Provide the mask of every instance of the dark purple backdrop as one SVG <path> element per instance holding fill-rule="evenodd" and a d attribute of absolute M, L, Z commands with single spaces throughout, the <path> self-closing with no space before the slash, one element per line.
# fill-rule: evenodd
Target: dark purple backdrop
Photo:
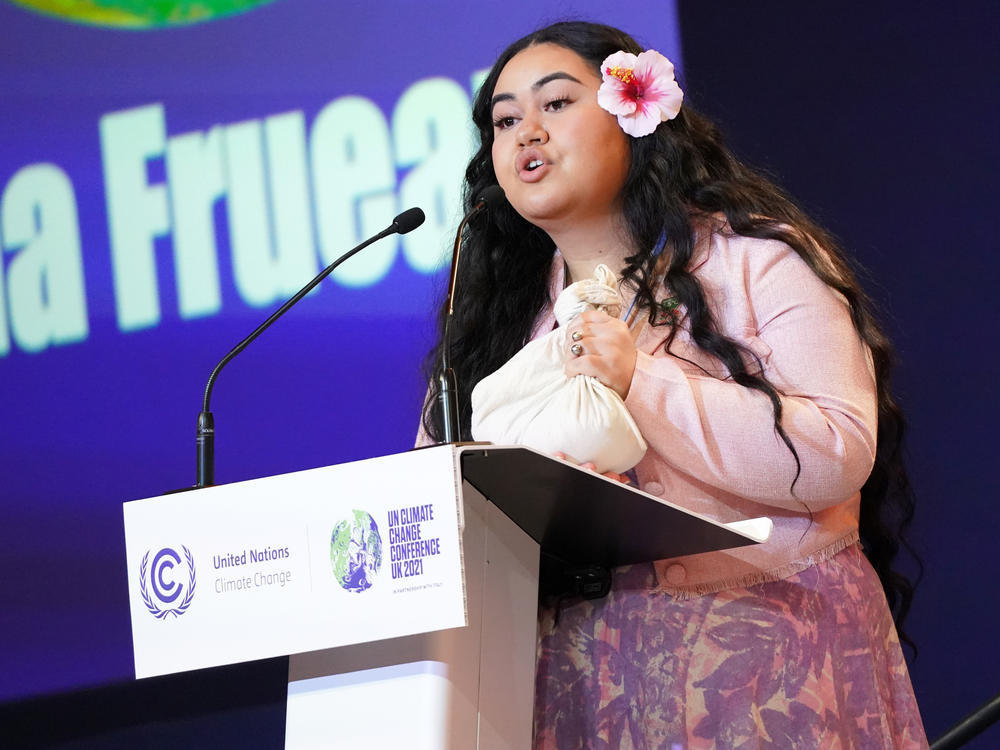
<path fill-rule="evenodd" d="M 680 1 L 689 101 L 720 122 L 735 150 L 752 163 L 766 167 L 842 241 L 871 273 L 866 286 L 880 304 L 899 355 L 897 390 L 909 420 L 909 465 L 919 504 L 912 536 L 927 569 L 908 624 L 920 650 L 910 673 L 931 739 L 1000 691 L 996 558 L 1000 511 L 991 437 L 998 419 L 996 330 L 1000 320 L 996 291 L 1000 276 L 999 244 L 995 227 L 1000 121 L 995 85 L 1000 73 L 1000 11 L 995 3 L 975 2 L 945 5 L 925 3 L 708 3 Z M 1000 728 L 971 743 L 970 748 L 1000 747 Z"/>

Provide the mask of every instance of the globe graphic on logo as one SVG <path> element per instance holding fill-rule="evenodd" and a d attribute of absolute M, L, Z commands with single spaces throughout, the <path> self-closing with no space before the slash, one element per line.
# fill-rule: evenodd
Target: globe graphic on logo
<path fill-rule="evenodd" d="M 139 29 L 180 26 L 203 22 L 246 11 L 273 0 L 9 0 L 14 4 L 47 15 L 75 22 L 98 26 Z"/>
<path fill-rule="evenodd" d="M 330 555 L 334 577 L 342 588 L 349 591 L 359 593 L 371 587 L 380 568 L 382 560 L 382 541 L 375 520 L 365 511 L 353 510 L 351 519 L 340 522 L 332 531 Z"/>

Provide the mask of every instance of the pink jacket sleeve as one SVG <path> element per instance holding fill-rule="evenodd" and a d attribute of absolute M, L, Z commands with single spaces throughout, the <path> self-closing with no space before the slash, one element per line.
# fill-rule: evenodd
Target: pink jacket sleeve
<path fill-rule="evenodd" d="M 782 424 L 798 454 L 802 469 L 792 495 L 795 461 L 774 428 L 771 403 L 766 396 L 727 380 L 718 363 L 696 348 L 681 329 L 668 355 L 663 351 L 663 328 L 648 326 L 638 340 L 639 358 L 626 404 L 651 448 L 639 469 L 653 473 L 678 472 L 694 482 L 729 493 L 778 508 L 801 512 L 804 504 L 814 511 L 842 502 L 860 489 L 872 468 L 876 444 L 877 411 L 874 379 L 868 351 L 853 326 L 845 300 L 823 283 L 793 251 L 782 243 L 716 235 L 706 261 L 695 271 L 714 309 L 719 328 L 760 356 L 766 377 L 779 390 L 783 411 Z M 706 372 L 693 363 L 709 361 Z"/>

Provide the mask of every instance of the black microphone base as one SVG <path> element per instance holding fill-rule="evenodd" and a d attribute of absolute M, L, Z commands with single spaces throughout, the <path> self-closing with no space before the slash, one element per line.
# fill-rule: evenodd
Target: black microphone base
<path fill-rule="evenodd" d="M 196 433 L 196 483 L 195 488 L 201 488 L 214 485 L 214 419 L 211 412 L 203 411 L 199 414 Z"/>

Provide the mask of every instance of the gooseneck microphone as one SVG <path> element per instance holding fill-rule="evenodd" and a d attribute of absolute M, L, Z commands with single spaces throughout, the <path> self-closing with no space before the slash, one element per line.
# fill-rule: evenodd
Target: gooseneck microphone
<path fill-rule="evenodd" d="M 391 225 L 338 258 L 323 270 L 223 357 L 211 372 L 205 389 L 202 409 L 198 418 L 196 436 L 196 489 L 214 485 L 214 418 L 209 408 L 211 394 L 215 381 L 224 366 L 245 349 L 280 317 L 314 288 L 342 263 L 376 241 L 393 234 L 405 234 L 420 226 L 426 217 L 421 209 L 413 207 L 396 216 Z"/>
<path fill-rule="evenodd" d="M 505 198 L 504 190 L 498 185 L 493 185 L 483 190 L 471 209 L 463 218 L 456 233 L 447 298 L 447 311 L 442 334 L 441 363 L 441 371 L 438 377 L 438 404 L 442 418 L 444 443 L 452 443 L 461 441 L 456 377 L 451 366 L 450 351 L 450 325 L 453 317 L 454 299 L 464 229 L 468 221 L 482 210 L 499 205 Z"/>

